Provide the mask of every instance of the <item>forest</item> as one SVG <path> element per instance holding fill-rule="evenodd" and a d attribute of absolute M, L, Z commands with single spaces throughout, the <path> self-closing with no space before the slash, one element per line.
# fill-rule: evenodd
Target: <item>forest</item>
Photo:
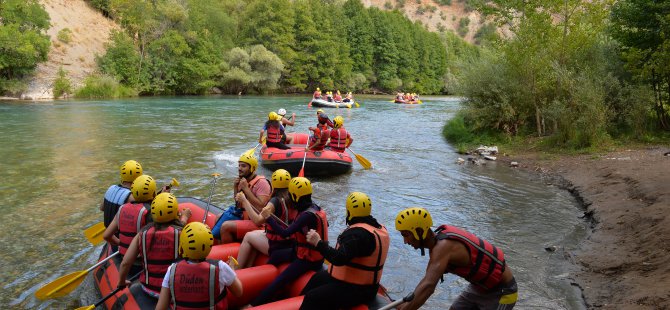
<path fill-rule="evenodd" d="M 98 58 L 100 75 L 90 77 L 77 96 L 92 97 L 144 95 L 309 93 L 317 87 L 346 92 L 388 94 L 404 91 L 422 94 L 458 95 L 464 97 L 463 109 L 444 128 L 445 138 L 456 144 L 491 141 L 509 141 L 517 137 L 551 137 L 545 143 L 579 149 L 600 145 L 614 138 L 653 142 L 667 137 L 670 126 L 670 39 L 670 3 L 662 1 L 628 0 L 583 1 L 579 0 L 520 1 L 506 0 L 468 0 L 466 4 L 492 21 L 472 46 L 450 31 L 430 32 L 419 22 L 410 22 L 400 11 L 366 7 L 358 0 L 89 0 L 91 5 L 123 27 L 113 34 L 105 54 Z M 49 27 L 49 17 L 37 1 L 5 0 L 0 5 L 0 93 L 16 90 L 39 62 L 46 60 L 50 42 L 44 31 Z M 400 4 L 390 0 L 388 7 L 397 8 Z M 109 89 L 119 88 L 111 96 Z"/>

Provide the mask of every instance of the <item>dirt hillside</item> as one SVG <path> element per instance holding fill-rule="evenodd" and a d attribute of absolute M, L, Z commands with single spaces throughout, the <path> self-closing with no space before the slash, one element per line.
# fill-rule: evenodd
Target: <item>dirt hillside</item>
<path fill-rule="evenodd" d="M 91 7 L 84 0 L 41 0 L 39 1 L 50 15 L 51 27 L 47 32 L 51 39 L 52 46 L 49 52 L 47 61 L 39 65 L 34 76 L 29 83 L 28 90 L 22 95 L 22 99 L 53 99 L 52 86 L 60 67 L 67 71 L 67 75 L 75 88 L 83 82 L 84 78 L 96 70 L 95 56 L 104 53 L 104 44 L 107 40 L 112 29 L 120 29 L 116 24 Z M 67 27 L 71 32 L 71 39 L 69 43 L 64 43 L 57 38 L 58 32 Z"/>

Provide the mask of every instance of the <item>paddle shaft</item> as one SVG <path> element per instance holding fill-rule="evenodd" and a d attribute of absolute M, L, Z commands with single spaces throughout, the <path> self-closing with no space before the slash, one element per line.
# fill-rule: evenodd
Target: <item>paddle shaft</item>
<path fill-rule="evenodd" d="M 300 171 L 299 172 L 298 176 L 300 177 L 304 177 L 304 171 L 306 159 L 307 153 L 307 148 L 309 145 L 309 138 L 305 146 L 304 155 L 302 166 Z"/>
<path fill-rule="evenodd" d="M 211 187 L 208 199 L 206 208 L 203 219 L 202 223 L 205 223 L 208 215 L 210 204 L 213 193 L 218 177 L 221 174 L 215 173 L 214 172 L 213 177 L 214 177 L 212 187 Z"/>
<path fill-rule="evenodd" d="M 378 309 L 379 310 L 387 310 L 392 309 L 401 304 L 405 302 L 407 302 L 412 301 L 414 297 L 414 293 L 412 291 L 412 293 L 406 296 L 401 299 L 395 301 L 385 306 Z"/>
<path fill-rule="evenodd" d="M 65 287 L 74 282 L 92 270 L 99 266 L 103 264 L 115 256 L 119 254 L 118 250 L 111 255 L 94 265 L 86 270 L 78 276 L 73 278 L 58 286 L 45 295 L 49 296 Z"/>
<path fill-rule="evenodd" d="M 117 288 L 99 300 L 94 304 L 90 306 L 86 307 L 77 308 L 76 310 L 93 309 L 94 309 L 102 304 L 117 293 L 125 288 L 126 287 L 117 287 Z M 137 278 L 141 275 L 143 271 L 140 271 L 127 280 L 132 281 Z"/>

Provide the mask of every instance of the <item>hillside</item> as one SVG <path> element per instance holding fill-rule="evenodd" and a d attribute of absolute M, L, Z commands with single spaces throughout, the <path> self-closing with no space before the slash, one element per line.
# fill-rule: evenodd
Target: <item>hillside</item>
<path fill-rule="evenodd" d="M 120 29 L 117 25 L 92 8 L 84 0 L 39 0 L 49 14 L 51 21 L 51 26 L 47 33 L 51 38 L 51 48 L 46 62 L 40 64 L 36 70 L 34 76 L 29 83 L 28 89 L 20 98 L 25 99 L 53 99 L 52 85 L 60 67 L 67 71 L 67 75 L 75 88 L 83 82 L 84 78 L 96 70 L 95 56 L 104 53 L 104 45 L 113 29 Z M 57 39 L 58 32 L 66 28 L 71 31 L 71 39 L 69 43 L 65 43 Z"/>
<path fill-rule="evenodd" d="M 52 47 L 49 52 L 48 60 L 38 66 L 26 92 L 21 95 L 21 99 L 33 100 L 46 99 L 53 99 L 52 86 L 61 65 L 66 72 L 74 88 L 80 87 L 85 77 L 96 71 L 95 56 L 104 53 L 104 45 L 113 29 L 119 29 L 119 26 L 88 5 L 84 0 L 39 0 L 51 17 L 51 27 L 47 33 L 51 38 Z M 472 42 L 474 35 L 481 25 L 481 18 L 476 11 L 467 12 L 463 2 L 456 0 L 452 1 L 451 5 L 443 6 L 428 0 L 419 1 L 418 0 L 405 1 L 401 9 L 408 18 L 414 21 L 418 20 L 433 32 L 441 29 L 458 33 L 459 23 L 465 18 L 469 19 L 468 30 L 464 37 L 466 41 Z M 381 9 L 398 8 L 398 0 L 362 0 L 363 4 L 368 7 L 373 6 Z M 68 28 L 71 32 L 71 38 L 68 44 L 57 39 L 59 31 Z"/>

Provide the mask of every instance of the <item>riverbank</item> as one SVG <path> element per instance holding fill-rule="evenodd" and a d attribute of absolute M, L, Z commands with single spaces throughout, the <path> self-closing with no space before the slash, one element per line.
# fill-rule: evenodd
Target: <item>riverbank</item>
<path fill-rule="evenodd" d="M 585 218 L 591 222 L 591 231 L 575 253 L 570 253 L 574 263 L 581 267 L 581 271 L 572 277 L 574 284 L 581 288 L 588 308 L 609 309 L 670 309 L 670 266 L 669 262 L 670 224 L 670 156 L 665 155 L 670 147 L 649 147 L 640 149 L 620 150 L 598 155 L 558 156 L 547 159 L 541 154 L 531 154 L 502 156 L 498 159 L 505 162 L 517 161 L 520 168 L 532 170 L 542 174 L 544 178 L 569 190 L 582 202 L 585 209 Z"/>

